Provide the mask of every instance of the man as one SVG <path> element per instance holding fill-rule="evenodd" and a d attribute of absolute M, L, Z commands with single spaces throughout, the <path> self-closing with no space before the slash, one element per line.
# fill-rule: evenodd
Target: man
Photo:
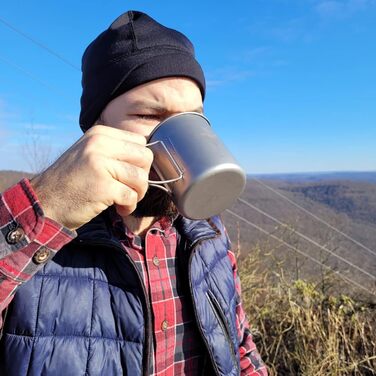
<path fill-rule="evenodd" d="M 90 44 L 84 54 L 80 124 L 85 134 L 51 166 L 30 181 L 25 179 L 2 194 L 0 205 L 0 305 L 4 320 L 0 351 L 0 374 L 9 375 L 39 374 L 62 375 L 181 375 L 238 375 L 266 375 L 266 371 L 253 342 L 240 301 L 240 290 L 235 261 L 223 226 L 218 216 L 205 221 L 192 221 L 180 216 L 168 195 L 157 189 L 148 188 L 148 177 L 155 178 L 152 166 L 153 155 L 146 145 L 147 137 L 159 122 L 173 114 L 190 111 L 202 112 L 205 92 L 205 80 L 189 40 L 179 32 L 166 28 L 141 12 L 126 12 Z"/>

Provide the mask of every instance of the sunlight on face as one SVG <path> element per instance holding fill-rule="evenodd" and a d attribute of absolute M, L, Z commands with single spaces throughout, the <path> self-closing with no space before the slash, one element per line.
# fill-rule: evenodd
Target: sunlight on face
<path fill-rule="evenodd" d="M 100 120 L 103 124 L 135 133 L 141 134 L 147 137 L 152 131 L 158 123 L 172 115 L 183 112 L 203 112 L 203 104 L 200 90 L 195 82 L 186 78 L 164 78 L 141 85 L 121 95 L 110 102 L 103 111 Z"/>

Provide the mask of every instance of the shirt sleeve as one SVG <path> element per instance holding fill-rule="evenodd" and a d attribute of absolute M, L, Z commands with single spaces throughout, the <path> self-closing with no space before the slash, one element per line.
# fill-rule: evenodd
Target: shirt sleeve
<path fill-rule="evenodd" d="M 240 368 L 242 376 L 267 376 L 268 374 L 266 366 L 263 362 L 254 342 L 247 318 L 241 302 L 241 286 L 237 268 L 236 255 L 229 249 L 228 254 L 232 266 L 235 283 L 237 301 L 236 314 L 236 324 L 239 338 Z"/>
<path fill-rule="evenodd" d="M 24 179 L 1 194 L 0 195 L 0 313 L 2 313 L 11 301 L 18 287 L 23 283 L 27 281 L 50 259 L 66 244 L 76 237 L 76 232 L 69 230 L 50 218 L 44 216 L 42 208 L 35 193 L 32 188 L 28 179 Z M 2 326 L 2 315 L 0 314 L 0 329 Z"/>

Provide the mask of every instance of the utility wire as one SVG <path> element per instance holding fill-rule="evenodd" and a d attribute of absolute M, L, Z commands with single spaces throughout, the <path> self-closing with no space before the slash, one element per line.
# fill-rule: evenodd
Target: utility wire
<path fill-rule="evenodd" d="M 376 256 L 376 252 L 370 249 L 343 232 L 339 230 L 324 220 L 309 211 L 265 183 L 254 177 L 252 179 L 298 208 L 325 225 L 367 251 Z M 7 27 L 7 28 L 20 35 L 34 44 L 43 49 L 74 69 L 80 71 L 78 67 L 67 59 L 47 46 L 22 31 L 0 16 L 0 22 Z M 0 60 L 22 72 L 34 80 L 56 93 L 65 96 L 60 91 L 19 66 L 0 56 Z M 296 231 L 296 233 L 312 243 L 337 257 L 346 263 L 351 264 L 340 256 L 336 254 L 315 242 L 315 241 Z M 375 276 L 374 276 L 352 264 L 353 267 L 375 279 Z M 278 222 L 279 222 L 277 219 L 273 218 L 266 213 L 261 213 Z M 251 205 L 243 200 L 239 199 L 241 202 Z M 260 209 L 253 207 L 255 211 Z M 284 224 L 280 222 L 281 225 L 286 225 Z"/>
<path fill-rule="evenodd" d="M 314 214 L 295 202 L 290 199 L 289 198 L 260 180 L 254 177 L 250 177 L 258 183 L 279 196 L 293 205 L 312 217 L 318 221 L 324 224 L 334 231 L 340 234 L 357 245 L 373 255 L 376 256 L 376 252 L 372 250 L 350 236 L 340 230 L 336 228 L 326 221 Z"/>
<path fill-rule="evenodd" d="M 239 215 L 228 209 L 226 211 L 241 220 L 246 223 L 250 226 L 269 236 L 283 244 L 289 248 L 293 250 L 317 264 L 329 270 L 337 275 L 342 279 L 348 283 L 361 289 L 365 291 L 369 294 L 376 296 L 376 294 L 372 292 L 368 289 L 355 281 L 347 277 L 338 271 L 333 269 L 321 262 L 304 252 L 297 248 L 291 245 L 282 239 L 279 238 L 273 234 L 265 230 L 259 226 L 253 223 Z"/>
<path fill-rule="evenodd" d="M 7 59 L 0 55 L 0 61 L 1 61 L 6 64 L 28 76 L 30 78 L 39 83 L 54 93 L 62 97 L 66 100 L 67 96 L 58 89 L 26 70 L 20 66 Z"/>
<path fill-rule="evenodd" d="M 20 35 L 34 44 L 43 49 L 63 62 L 67 65 L 76 70 L 80 71 L 80 68 L 78 67 L 67 59 L 47 46 L 38 41 L 25 33 L 17 28 L 7 21 L 4 18 L 0 17 L 0 22 L 7 27 L 7 28 Z"/>
<path fill-rule="evenodd" d="M 326 247 L 320 244 L 311 238 L 300 232 L 296 230 L 293 232 L 295 233 L 304 239 L 330 254 L 335 257 L 364 274 L 365 274 L 376 281 L 376 276 L 372 274 L 361 268 L 349 261 L 345 258 L 337 254 Z M 276 218 L 260 209 L 243 199 L 240 198 L 237 200 L 244 204 L 277 223 L 282 226 L 286 227 L 289 226 L 285 223 L 280 221 Z"/>

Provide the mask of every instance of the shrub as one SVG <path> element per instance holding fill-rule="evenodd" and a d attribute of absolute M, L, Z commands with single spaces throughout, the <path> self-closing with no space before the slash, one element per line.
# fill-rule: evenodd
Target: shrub
<path fill-rule="evenodd" d="M 357 301 L 354 297 L 327 292 L 318 285 L 302 279 L 290 280 L 284 276 L 283 264 L 278 272 L 266 271 L 261 266 L 260 250 L 255 249 L 244 259 L 239 261 L 239 271 L 243 289 L 242 294 L 244 307 L 248 314 L 254 338 L 263 359 L 268 366 L 270 375 L 304 375 L 308 376 L 319 375 L 341 376 L 346 375 L 376 375 L 376 312 L 374 303 Z M 325 276 L 332 279 L 330 282 L 333 286 L 333 276 Z"/>

